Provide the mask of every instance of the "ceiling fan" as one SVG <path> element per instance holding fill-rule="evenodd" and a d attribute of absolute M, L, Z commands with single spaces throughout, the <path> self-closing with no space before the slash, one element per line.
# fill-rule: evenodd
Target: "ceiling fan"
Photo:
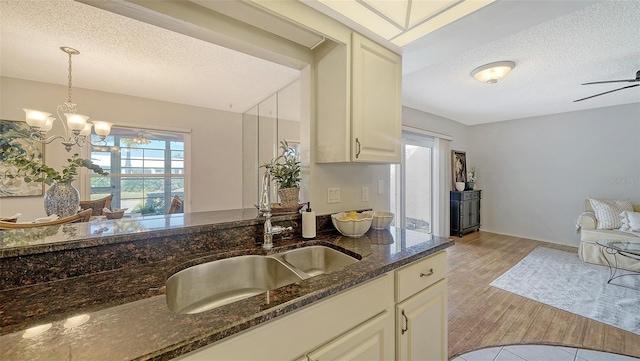
<path fill-rule="evenodd" d="M 636 78 L 634 79 L 617 80 L 603 81 L 592 82 L 581 84 L 584 85 L 596 84 L 611 83 L 621 82 L 638 83 L 636 84 L 630 85 L 617 89 L 605 92 L 573 101 L 577 102 L 596 97 L 602 95 L 625 89 L 631 88 L 635 87 L 640 86 L 640 70 L 636 72 Z"/>

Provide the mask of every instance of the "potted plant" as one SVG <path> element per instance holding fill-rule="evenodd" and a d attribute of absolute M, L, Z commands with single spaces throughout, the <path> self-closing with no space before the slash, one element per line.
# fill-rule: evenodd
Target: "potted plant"
<path fill-rule="evenodd" d="M 473 167 L 467 174 L 466 190 L 473 190 L 474 188 L 476 179 L 477 171 L 476 167 Z"/>
<path fill-rule="evenodd" d="M 286 141 L 280 141 L 281 154 L 262 167 L 268 166 L 271 171 L 272 177 L 278 185 L 278 193 L 280 198 L 282 208 L 292 208 L 298 206 L 300 175 L 301 168 L 299 159 L 294 150 L 290 148 Z"/>
<path fill-rule="evenodd" d="M 67 163 L 60 172 L 44 164 L 33 155 L 27 155 L 23 152 L 13 149 L 8 149 L 2 153 L 4 162 L 13 167 L 0 176 L 10 179 L 22 178 L 25 183 L 36 182 L 43 182 L 50 186 L 44 194 L 44 202 L 45 212 L 49 215 L 55 214 L 61 217 L 66 217 L 77 213 L 80 200 L 79 192 L 71 183 L 77 175 L 77 171 L 78 167 L 85 167 L 100 175 L 109 175 L 102 168 L 94 164 L 91 160 L 80 158 L 77 153 L 67 159 Z"/>

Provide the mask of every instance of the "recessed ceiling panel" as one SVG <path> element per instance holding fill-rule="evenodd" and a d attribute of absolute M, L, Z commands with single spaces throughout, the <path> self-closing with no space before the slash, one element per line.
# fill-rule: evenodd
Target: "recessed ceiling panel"
<path fill-rule="evenodd" d="M 316 1 L 341 14 L 349 19 L 387 39 L 391 39 L 402 32 L 402 30 L 392 23 L 388 21 L 367 7 L 354 0 L 318 0 Z M 312 2 L 317 0 L 309 0 Z"/>
<path fill-rule="evenodd" d="M 364 4 L 370 7 L 398 25 L 403 28 L 406 28 L 406 22 L 409 2 L 405 1 L 374 0 L 359 0 Z"/>
<path fill-rule="evenodd" d="M 411 3 L 410 13 L 408 27 L 410 28 L 437 14 L 442 11 L 455 4 L 459 0 L 413 0 Z"/>
<path fill-rule="evenodd" d="M 368 31 L 389 41 L 393 44 L 401 47 L 421 37 L 495 1 L 489 0 L 458 1 L 454 0 L 297 0 L 303 3 L 364 33 Z"/>
<path fill-rule="evenodd" d="M 406 45 L 429 33 L 445 26 L 465 16 L 494 2 L 496 0 L 479 0 L 475 1 L 465 1 L 454 6 L 434 17 L 410 29 L 392 40 L 393 43 L 401 47 Z"/>

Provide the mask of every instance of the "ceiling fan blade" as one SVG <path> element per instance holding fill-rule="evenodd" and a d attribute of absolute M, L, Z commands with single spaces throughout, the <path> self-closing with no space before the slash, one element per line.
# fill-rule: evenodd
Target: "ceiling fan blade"
<path fill-rule="evenodd" d="M 614 92 L 625 89 L 640 86 L 640 84 L 633 84 L 635 85 L 631 85 L 617 89 L 605 92 L 591 96 L 573 101 L 573 102 L 577 102 L 592 98 L 602 95 Z"/>
<path fill-rule="evenodd" d="M 592 82 L 584 83 L 581 85 L 599 84 L 607 83 L 626 82 L 640 82 L 640 79 L 628 79 L 626 80 L 620 80 L 602 81 Z"/>

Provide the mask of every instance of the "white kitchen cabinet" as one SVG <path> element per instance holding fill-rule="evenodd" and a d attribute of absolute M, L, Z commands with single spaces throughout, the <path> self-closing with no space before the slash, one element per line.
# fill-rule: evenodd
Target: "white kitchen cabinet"
<path fill-rule="evenodd" d="M 352 361 L 384 361 L 393 359 L 394 355 L 394 348 L 393 344 L 394 334 L 394 318 L 390 311 L 386 311 L 379 315 L 323 346 L 307 354 L 306 360 L 313 361 L 327 361 L 331 360 Z"/>
<path fill-rule="evenodd" d="M 397 324 L 396 328 L 397 348 L 397 360 L 418 361 L 447 361 L 447 297 L 446 290 L 447 284 L 446 279 L 442 279 L 432 286 L 418 293 L 396 306 Z"/>
<path fill-rule="evenodd" d="M 395 271 L 396 297 L 396 360 L 445 361 L 448 353 L 447 338 L 447 284 L 446 277 L 447 265 L 446 252 L 441 252 L 434 255 L 412 263 Z"/>
<path fill-rule="evenodd" d="M 378 44 L 353 32 L 352 37 L 352 153 L 352 161 L 362 162 L 400 163 L 402 114 L 401 116 L 401 57 Z"/>
<path fill-rule="evenodd" d="M 330 43 L 318 49 L 316 54 L 317 96 L 316 163 L 354 162 L 377 163 L 400 163 L 402 117 L 401 112 L 401 56 L 356 33 L 352 33 L 350 44 L 340 44 Z"/>

